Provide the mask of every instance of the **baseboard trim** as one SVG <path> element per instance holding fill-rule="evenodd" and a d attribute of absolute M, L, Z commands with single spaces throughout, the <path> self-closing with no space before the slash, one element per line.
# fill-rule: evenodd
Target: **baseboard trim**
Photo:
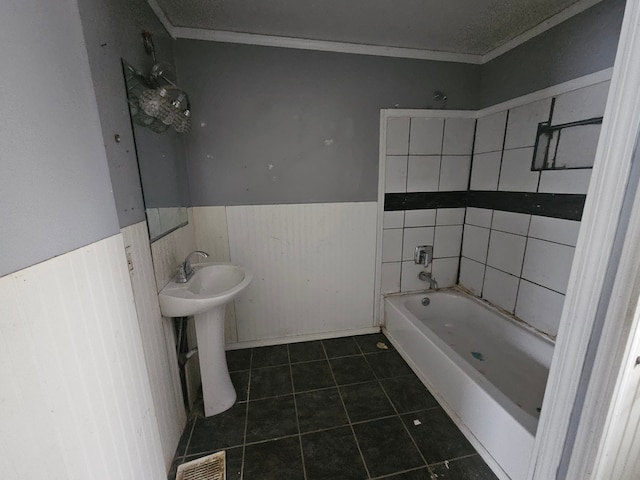
<path fill-rule="evenodd" d="M 226 350 L 233 350 L 266 346 L 278 345 L 290 343 L 295 343 L 319 340 L 366 334 L 377 333 L 381 330 L 379 326 L 373 326 L 366 328 L 317 333 L 308 334 L 285 337 L 265 339 L 251 341 L 231 343 L 226 344 Z"/>

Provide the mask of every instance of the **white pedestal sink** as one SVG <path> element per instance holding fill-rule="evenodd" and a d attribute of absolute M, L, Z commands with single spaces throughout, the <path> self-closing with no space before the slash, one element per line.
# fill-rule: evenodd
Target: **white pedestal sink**
<path fill-rule="evenodd" d="M 169 317 L 194 316 L 202 381 L 205 416 L 210 416 L 223 412 L 232 406 L 236 399 L 236 393 L 229 376 L 226 360 L 224 344 L 224 322 L 226 305 L 249 285 L 253 276 L 244 268 L 232 265 L 209 262 L 193 265 L 194 275 L 187 283 L 178 283 L 172 281 L 163 288 L 159 294 L 160 307 L 163 315 Z"/>

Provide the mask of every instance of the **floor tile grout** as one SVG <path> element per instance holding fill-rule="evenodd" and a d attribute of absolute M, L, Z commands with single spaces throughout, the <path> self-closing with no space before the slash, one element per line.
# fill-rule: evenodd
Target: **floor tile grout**
<path fill-rule="evenodd" d="M 402 415 L 398 411 L 395 405 L 391 399 L 388 393 L 380 381 L 379 381 L 381 389 L 382 389 L 387 399 L 396 413 L 399 419 L 410 439 L 423 461 L 425 466 L 428 468 L 430 475 L 434 475 L 433 474 L 426 459 L 406 425 L 402 418 Z"/>
<path fill-rule="evenodd" d="M 371 475 L 363 454 L 359 442 L 352 424 L 350 416 L 343 399 L 342 394 L 339 388 L 336 388 L 343 408 L 347 417 L 348 424 L 357 447 L 363 465 L 368 479 L 371 479 Z M 330 363 L 329 364 L 331 373 L 334 380 L 337 384 L 336 378 Z M 322 345 L 326 356 L 327 355 L 326 350 L 323 343 Z M 357 342 L 353 341 L 357 346 Z M 359 344 L 358 347 L 360 349 Z"/>
<path fill-rule="evenodd" d="M 250 396 L 251 382 L 251 377 L 253 358 L 253 350 L 251 350 L 249 361 L 249 371 L 247 387 L 247 399 L 245 411 L 245 417 L 243 438 L 242 453 L 241 467 L 240 474 L 240 480 L 244 479 L 245 460 L 246 448 L 246 439 L 248 427 L 249 400 Z"/>
<path fill-rule="evenodd" d="M 272 442 L 277 440 L 297 438 L 300 451 L 304 480 L 308 478 L 302 437 L 343 428 L 349 427 L 368 479 L 373 480 L 390 478 L 396 475 L 425 469 L 433 479 L 434 472 L 431 467 L 440 467 L 450 462 L 478 456 L 477 452 L 429 464 L 404 420 L 404 416 L 440 409 L 440 405 L 400 413 L 393 401 L 388 390 L 393 385 L 384 385 L 384 381 L 406 377 L 415 377 L 415 372 L 384 376 L 377 374 L 369 360 L 369 356 L 392 352 L 396 349 L 369 352 L 365 352 L 354 336 L 341 338 L 350 338 L 360 353 L 329 358 L 324 342 L 319 341 L 324 357 L 300 362 L 291 362 L 290 344 L 285 344 L 288 362 L 283 364 L 255 367 L 254 362 L 254 348 L 250 349 L 248 369 L 234 371 L 229 373 L 248 372 L 246 400 L 237 401 L 238 405 L 246 402 L 244 416 L 244 430 L 241 444 L 199 452 L 189 453 L 197 423 L 203 421 L 205 417 L 201 418 L 199 412 L 194 415 L 188 434 L 188 439 L 182 455 L 178 454 L 174 460 L 178 465 L 192 458 L 205 455 L 215 451 L 242 448 L 242 457 L 239 480 L 256 480 L 246 477 L 246 451 L 248 446 Z M 421 466 L 414 468 L 372 477 L 354 427 L 360 425 L 394 418 L 398 418 L 423 462 Z M 287 397 L 292 395 L 297 433 L 255 441 L 247 442 L 249 427 L 249 413 L 250 403 L 265 400 Z M 335 389 L 340 400 L 340 404 L 346 416 L 346 423 L 307 431 L 302 431 L 298 408 L 299 397 L 306 394 L 331 390 Z M 380 388 L 393 410 L 393 414 L 353 421 L 346 407 L 345 399 L 342 394 L 342 388 L 363 385 L 374 382 Z M 288 366 L 292 392 L 285 394 L 251 399 L 251 386 L 253 374 L 257 370 Z M 333 385 L 325 387 L 297 391 L 293 375 L 294 366 L 313 362 L 324 362 L 328 363 Z M 331 359 L 357 358 L 364 355 L 366 363 L 373 373 L 374 378 L 351 383 L 338 384 Z M 394 363 L 388 364 L 390 369 L 385 369 L 385 363 L 381 358 L 382 363 L 377 363 L 379 370 L 382 365 L 381 371 L 392 372 L 399 370 Z M 370 344 L 364 343 L 365 347 L 369 348 Z M 346 372 L 349 379 L 348 366 Z"/>
<path fill-rule="evenodd" d="M 307 480 L 307 476 L 302 441 L 300 425 L 298 413 L 296 397 L 294 393 L 293 398 L 295 415 L 298 434 L 298 438 L 302 465 L 303 473 L 304 480 Z M 293 391 L 295 391 L 295 387 L 293 377 L 292 365 L 290 361 L 290 351 L 287 345 L 287 353 L 289 361 L 289 369 L 291 386 Z"/>

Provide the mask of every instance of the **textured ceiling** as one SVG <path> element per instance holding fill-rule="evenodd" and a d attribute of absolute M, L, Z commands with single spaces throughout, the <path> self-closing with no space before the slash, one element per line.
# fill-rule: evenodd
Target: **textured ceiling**
<path fill-rule="evenodd" d="M 579 0 L 187 0 L 155 0 L 174 27 L 186 27 L 362 44 L 401 47 L 469 54 L 485 54 L 577 2 Z"/>

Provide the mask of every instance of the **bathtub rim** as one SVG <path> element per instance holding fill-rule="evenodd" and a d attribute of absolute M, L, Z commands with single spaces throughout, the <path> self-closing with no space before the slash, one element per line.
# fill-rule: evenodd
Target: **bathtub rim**
<path fill-rule="evenodd" d="M 414 325 L 420 331 L 425 328 L 431 335 L 426 335 L 434 345 L 483 390 L 490 396 L 524 428 L 535 437 L 537 430 L 539 419 L 525 411 L 488 379 L 479 372 L 470 362 L 465 359 L 427 326 L 416 319 L 420 326 L 411 319 L 416 317 L 402 303 L 389 301 L 389 305 L 400 315 L 407 317 L 407 321 Z M 535 330 L 529 329 L 505 315 L 498 309 L 487 303 L 453 287 L 436 290 L 430 290 L 426 292 L 413 292 L 395 296 L 394 300 L 406 296 L 418 296 L 424 293 L 428 294 L 447 293 L 452 291 L 470 300 L 475 301 L 479 307 L 489 309 L 494 314 L 504 319 L 510 320 L 517 327 L 522 328 L 530 334 L 534 334 Z M 383 327 L 387 333 L 386 320 L 387 315 L 386 302 L 386 297 L 384 310 L 385 322 Z M 535 336 L 542 341 L 551 342 L 545 336 L 537 335 Z M 430 382 L 429 387 L 433 388 Z"/>
<path fill-rule="evenodd" d="M 451 291 L 454 291 L 475 302 L 481 306 L 490 310 L 501 316 L 505 317 L 508 321 L 526 330 L 545 341 L 555 348 L 556 341 L 556 337 L 537 329 L 518 317 L 514 314 L 476 295 L 471 291 L 461 285 L 457 284 L 452 286 L 436 289 L 389 293 L 381 295 L 382 306 L 387 298 L 391 299 L 399 297 L 422 294 L 427 295 Z M 384 327 L 384 321 L 381 321 L 381 327 Z"/>

